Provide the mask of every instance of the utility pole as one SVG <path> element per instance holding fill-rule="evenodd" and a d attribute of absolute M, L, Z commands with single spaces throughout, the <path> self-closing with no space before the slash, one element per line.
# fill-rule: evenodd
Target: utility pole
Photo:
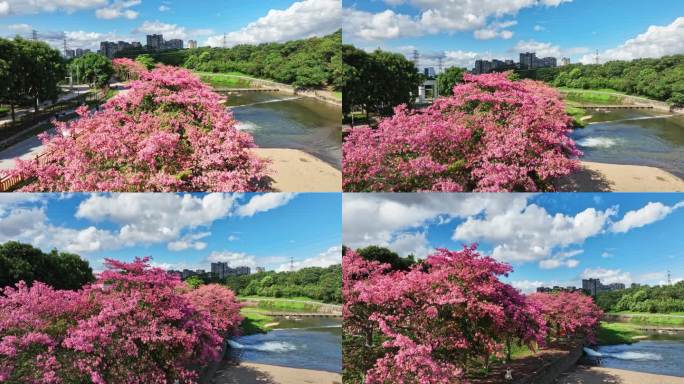
<path fill-rule="evenodd" d="M 63 32 L 63 42 L 64 56 L 67 57 L 67 39 L 66 34 L 67 33 Z"/>
<path fill-rule="evenodd" d="M 226 33 L 224 33 L 223 38 L 223 43 L 222 45 L 224 49 L 227 48 L 226 37 Z"/>
<path fill-rule="evenodd" d="M 414 49 L 413 54 L 413 56 L 412 60 L 415 66 L 420 73 L 419 66 L 419 62 L 420 56 L 418 50 Z"/>
<path fill-rule="evenodd" d="M 669 269 L 667 272 L 667 285 L 671 285 L 672 284 L 671 279 L 671 273 Z"/>
<path fill-rule="evenodd" d="M 290 261 L 290 271 L 294 271 L 294 260 L 293 256 L 291 256 Z"/>
<path fill-rule="evenodd" d="M 596 49 L 595 56 L 595 64 L 598 65 L 599 65 L 599 51 L 600 50 Z"/>
<path fill-rule="evenodd" d="M 32 39 L 33 41 L 37 41 L 38 39 L 37 32 L 34 28 L 34 30 L 32 30 Z"/>
<path fill-rule="evenodd" d="M 444 58 L 441 54 L 438 58 L 438 74 L 441 74 L 443 70 L 443 60 Z"/>

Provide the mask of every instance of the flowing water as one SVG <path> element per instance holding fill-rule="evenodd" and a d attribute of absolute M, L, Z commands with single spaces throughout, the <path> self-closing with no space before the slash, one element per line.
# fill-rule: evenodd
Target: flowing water
<path fill-rule="evenodd" d="M 607 163 L 651 166 L 663 169 L 684 179 L 684 116 L 641 110 L 614 110 L 609 112 L 592 110 L 587 110 L 587 114 L 593 115 L 588 126 L 582 129 L 575 129 L 572 134 L 573 138 L 584 153 L 583 160 Z"/>
<path fill-rule="evenodd" d="M 248 92 L 228 96 L 228 105 L 238 122 L 238 129 L 245 130 L 252 134 L 258 146 L 266 148 L 289 148 L 302 150 L 332 165 L 337 169 L 341 169 L 341 108 L 312 98 L 295 96 L 276 92 Z"/>
<path fill-rule="evenodd" d="M 265 334 L 257 334 L 240 337 L 229 341 L 231 357 L 242 361 L 304 369 L 320 370 L 340 373 L 342 368 L 341 345 L 341 323 L 339 319 L 321 318 L 303 318 L 298 320 L 281 318 L 275 318 L 279 324 L 272 330 Z"/>
<path fill-rule="evenodd" d="M 648 339 L 631 344 L 625 344 L 606 346 L 600 346 L 594 349 L 585 348 L 586 357 L 585 362 L 591 365 L 597 365 L 612 368 L 664 375 L 684 377 L 684 333 L 677 334 L 651 334 Z"/>

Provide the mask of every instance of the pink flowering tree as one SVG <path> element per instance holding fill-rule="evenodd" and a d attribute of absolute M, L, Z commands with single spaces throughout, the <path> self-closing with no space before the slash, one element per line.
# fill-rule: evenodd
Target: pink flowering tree
<path fill-rule="evenodd" d="M 115 74 L 120 81 L 138 80 L 143 73 L 147 72 L 147 68 L 142 64 L 138 62 L 128 58 L 117 58 L 112 60 L 112 64 Z"/>
<path fill-rule="evenodd" d="M 578 337 L 586 338 L 591 342 L 595 341 L 595 333 L 600 323 L 603 313 L 599 307 L 595 304 L 592 298 L 579 292 L 559 292 L 555 293 L 534 293 L 529 295 L 529 299 L 537 305 L 541 309 L 549 330 L 549 337 L 554 337 L 557 339 L 568 339 Z"/>
<path fill-rule="evenodd" d="M 234 117 L 221 104 L 221 97 L 188 71 L 171 67 L 160 67 L 152 71 L 140 73 L 140 80 L 132 81 L 128 92 L 111 99 L 104 105 L 102 111 L 91 112 L 85 107 L 78 108 L 79 119 L 69 123 L 55 122 L 57 131 L 55 135 L 44 134 L 40 136 L 45 146 L 44 156 L 26 161 L 18 159 L 16 168 L 8 173 L 29 181 L 22 191 L 257 191 L 270 189 L 266 161 L 255 156 L 250 150 L 254 146 L 253 139 L 248 133 L 236 130 Z"/>
<path fill-rule="evenodd" d="M 54 290 L 37 281 L 29 289 L 23 281 L 14 288 L 5 288 L 0 299 L 0 381 L 11 383 L 73 383 L 90 382 L 98 384 L 111 383 L 196 383 L 197 368 L 220 357 L 224 337 L 237 328 L 239 305 L 230 289 L 214 286 L 196 293 L 187 292 L 187 288 L 178 277 L 148 265 L 148 259 L 137 259 L 130 264 L 107 259 L 107 270 L 100 275 L 96 283 L 77 292 Z"/>
<path fill-rule="evenodd" d="M 576 158 L 581 155 L 568 133 L 572 124 L 558 93 L 542 83 L 529 80 L 511 81 L 505 72 L 478 76 L 464 74 L 465 83 L 454 86 L 453 96 L 438 98 L 431 107 L 421 110 L 410 111 L 406 106 L 396 107 L 394 116 L 381 120 L 377 128 L 359 127 L 350 131 L 343 145 L 343 190 L 348 191 L 541 191 L 552 189 L 551 180 L 571 173 L 580 167 Z"/>
<path fill-rule="evenodd" d="M 407 271 L 390 271 L 389 266 L 363 260 L 355 251 L 348 251 L 343 257 L 344 272 L 343 279 L 345 300 L 344 313 L 346 339 L 345 352 L 345 374 L 354 381 L 354 372 L 361 372 L 364 383 L 451 383 L 462 382 L 466 369 L 476 364 L 486 368 L 493 356 L 503 356 L 507 346 L 514 342 L 534 347 L 544 342 L 545 322 L 537 305 L 528 305 L 527 298 L 511 286 L 500 281 L 499 277 L 511 271 L 510 266 L 480 255 L 473 246 L 457 251 L 441 249 Z M 371 362 L 358 359 L 347 347 L 371 350 L 378 358 Z"/>

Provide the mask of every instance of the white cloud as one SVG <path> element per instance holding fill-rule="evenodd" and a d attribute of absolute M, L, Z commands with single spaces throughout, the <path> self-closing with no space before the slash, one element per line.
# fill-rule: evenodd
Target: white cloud
<path fill-rule="evenodd" d="M 593 208 L 588 208 L 574 215 L 566 215 L 558 213 L 554 215 L 549 214 L 545 208 L 533 204 L 517 209 L 510 209 L 503 214 L 497 215 L 491 215 L 481 218 L 470 217 L 454 231 L 453 239 L 468 242 L 488 241 L 494 245 L 492 256 L 497 259 L 507 261 L 540 261 L 553 258 L 554 251 L 575 244 L 582 244 L 585 240 L 602 232 L 610 217 L 617 213 L 615 209 L 611 208 L 604 211 L 599 211 Z M 553 267 L 554 261 L 549 261 L 544 266 Z"/>
<path fill-rule="evenodd" d="M 611 232 L 624 233 L 634 228 L 638 228 L 662 220 L 675 210 L 684 206 L 684 200 L 671 207 L 658 202 L 650 202 L 645 206 L 637 210 L 627 212 L 621 220 L 614 223 L 611 227 Z"/>
<path fill-rule="evenodd" d="M 201 250 L 206 249 L 207 243 L 200 241 L 198 241 L 211 235 L 211 232 L 200 232 L 202 233 L 190 234 L 184 236 L 178 240 L 168 243 L 167 248 L 172 251 L 182 251 L 188 249 Z"/>
<path fill-rule="evenodd" d="M 602 251 L 601 257 L 604 258 L 609 258 L 613 257 L 613 254 L 609 252 L 605 251 L 603 253 Z"/>
<path fill-rule="evenodd" d="M 629 40 L 617 47 L 605 51 L 600 54 L 600 61 L 603 62 L 614 60 L 631 60 L 639 58 L 651 58 L 684 53 L 684 17 L 679 17 L 670 24 L 665 26 L 650 26 L 647 31 Z M 595 57 L 591 54 L 587 54 L 580 59 L 582 63 L 589 64 L 595 62 Z"/>
<path fill-rule="evenodd" d="M 537 57 L 553 57 L 557 58 L 562 57 L 569 57 L 588 52 L 590 50 L 585 47 L 581 47 L 561 48 L 560 46 L 549 43 L 532 40 L 521 40 L 508 52 L 514 53 L 525 52 L 532 52 L 536 53 Z"/>
<path fill-rule="evenodd" d="M 160 12 L 166 12 L 171 10 L 172 9 L 168 6 L 164 5 L 160 5 L 158 9 L 159 9 Z"/>
<path fill-rule="evenodd" d="M 418 258 L 426 258 L 428 254 L 429 254 L 435 250 L 430 246 L 426 236 L 427 232 L 419 232 L 415 233 L 398 233 L 387 245 L 388 247 L 396 252 L 403 257 L 410 255 L 414 255 Z"/>
<path fill-rule="evenodd" d="M 232 242 L 235 241 L 239 240 L 239 237 L 234 235 L 229 235 L 227 239 Z"/>
<path fill-rule="evenodd" d="M 86 9 L 90 9 L 107 5 L 108 0 L 5 0 L 0 2 L 0 15 L 17 14 L 34 14 L 44 12 L 64 11 L 69 13 Z"/>
<path fill-rule="evenodd" d="M 361 11 L 354 8 L 344 8 L 343 31 L 356 39 L 371 41 L 429 34 L 474 30 L 477 38 L 493 38 L 494 32 L 498 37 L 512 38 L 512 32 L 507 30 L 499 32 L 495 29 L 486 27 L 490 19 L 496 19 L 506 16 L 514 16 L 521 9 L 538 6 L 550 6 L 555 7 L 570 0 L 482 0 L 478 1 L 464 0 L 445 1 L 441 0 L 411 0 L 406 2 L 418 10 L 418 15 L 414 16 L 397 13 L 389 9 L 376 13 Z M 403 1 L 393 0 L 387 4 L 394 5 L 404 3 Z"/>
<path fill-rule="evenodd" d="M 7 26 L 8 29 L 13 31 L 17 33 L 26 33 L 31 32 L 33 28 L 32 26 L 28 24 L 23 23 L 21 24 L 12 24 Z M 2 13 L 1 8 L 2 7 L 0 4 L 0 14 Z"/>
<path fill-rule="evenodd" d="M 535 25 L 533 29 L 534 31 L 539 32 L 546 30 L 544 29 L 546 28 L 540 25 Z"/>
<path fill-rule="evenodd" d="M 326 267 L 341 263 L 341 246 L 333 246 L 316 256 L 300 261 L 295 261 L 292 266 L 296 270 L 309 267 Z M 280 272 L 285 271 L 290 271 L 290 263 L 284 263 L 276 270 Z"/>
<path fill-rule="evenodd" d="M 268 193 L 266 194 L 256 195 L 252 197 L 248 203 L 238 208 L 237 215 L 245 217 L 250 217 L 259 212 L 265 212 L 287 204 L 291 200 L 297 195 L 293 193 Z"/>
<path fill-rule="evenodd" d="M 581 274 L 582 279 L 596 278 L 600 279 L 602 284 L 622 283 L 628 285 L 632 283 L 632 278 L 630 272 L 624 272 L 620 269 L 608 269 L 600 268 L 592 269 L 586 268 Z"/>
<path fill-rule="evenodd" d="M 257 267 L 256 257 L 245 253 L 225 251 L 221 252 L 214 251 L 205 259 L 209 262 L 226 262 L 231 267 L 247 266 L 253 269 Z"/>
<path fill-rule="evenodd" d="M 576 250 L 561 252 L 552 256 L 551 258 L 542 260 L 539 263 L 539 267 L 542 269 L 553 269 L 561 267 L 574 268 L 579 265 L 579 261 L 572 257 L 582 254 L 583 250 L 580 249 Z"/>
<path fill-rule="evenodd" d="M 474 31 L 474 38 L 481 40 L 487 40 L 497 38 L 501 38 L 505 40 L 512 38 L 514 33 L 512 31 L 505 29 L 517 25 L 517 21 L 512 20 L 510 21 L 498 22 L 494 22 L 485 28 Z"/>
<path fill-rule="evenodd" d="M 518 281 L 512 281 L 510 284 L 515 288 L 521 291 L 526 292 L 531 292 L 535 291 L 538 287 L 544 286 L 544 282 L 540 281 L 520 280 L 516 280 Z"/>
<path fill-rule="evenodd" d="M 293 3 L 289 8 L 283 10 L 271 9 L 266 15 L 251 23 L 239 30 L 228 33 L 225 38 L 227 47 L 239 44 L 256 44 L 268 42 L 279 42 L 328 34 L 333 32 L 340 28 L 340 21 L 342 14 L 341 2 L 337 0 L 304 0 Z M 218 35 L 207 38 L 205 45 L 214 46 L 223 46 L 224 35 Z"/>
<path fill-rule="evenodd" d="M 128 8 L 132 7 L 140 4 L 142 0 L 115 0 L 110 6 L 96 10 L 96 17 L 100 19 L 113 19 L 122 17 L 131 20 L 137 18 L 139 13 Z"/>
<path fill-rule="evenodd" d="M 175 24 L 171 24 L 163 23 L 157 20 L 155 21 L 144 21 L 143 24 L 138 27 L 133 31 L 134 33 L 149 34 L 163 34 L 165 39 L 185 39 L 187 36 L 187 31 L 185 27 L 179 26 Z"/>

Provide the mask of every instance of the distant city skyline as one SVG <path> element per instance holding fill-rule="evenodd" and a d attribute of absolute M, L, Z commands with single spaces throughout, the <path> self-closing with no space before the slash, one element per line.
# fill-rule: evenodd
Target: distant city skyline
<path fill-rule="evenodd" d="M 0 194 L 0 243 L 13 240 L 31 244 L 47 252 L 53 249 L 75 253 L 87 260 L 95 271 L 102 271 L 105 257 L 129 261 L 137 257 L 151 256 L 153 265 L 169 270 L 198 269 L 210 270 L 211 263 L 225 262 L 230 267 L 249 267 L 252 271 L 261 266 L 269 270 L 290 270 L 292 259 L 293 270 L 311 266 L 326 266 L 341 263 L 341 196 L 334 194 L 286 194 L 280 193 L 258 194 L 145 194 Z"/>
<path fill-rule="evenodd" d="M 338 0 L 271 0 L 267 2 L 257 2 L 219 1 L 215 0 L 196 2 L 176 0 L 96 0 L 40 2 L 29 2 L 22 0 L 1 0 L 0 5 L 0 36 L 10 38 L 16 35 L 42 40 L 63 51 L 64 36 L 67 41 L 67 49 L 89 49 L 94 52 L 100 49 L 100 42 L 137 41 L 145 44 L 146 35 L 163 34 L 168 40 L 175 39 L 182 40 L 187 47 L 192 39 L 198 46 L 224 46 L 233 46 L 237 44 L 255 44 L 267 42 L 277 42 L 329 34 L 340 28 L 341 7 Z"/>
<path fill-rule="evenodd" d="M 420 68 L 436 67 L 440 56 L 444 67 L 455 66 L 472 69 L 476 60 L 516 60 L 520 52 L 535 52 L 538 57 L 555 57 L 560 64 L 563 58 L 576 62 L 595 63 L 597 49 L 600 62 L 617 59 L 631 59 L 684 53 L 684 2 L 676 0 L 662 0 L 656 8 L 650 3 L 638 1 L 550 0 L 509 2 L 503 5 L 500 1 L 484 0 L 475 3 L 464 0 L 445 2 L 423 2 L 415 0 L 343 0 L 343 34 L 345 42 L 366 50 L 381 49 L 402 53 L 411 59 L 416 49 L 420 55 Z"/>
<path fill-rule="evenodd" d="M 684 202 L 678 194 L 490 194 L 482 193 L 433 196 L 429 194 L 395 195 L 391 194 L 347 195 L 343 196 L 343 245 L 355 248 L 371 245 L 386 246 L 404 256 L 412 254 L 423 258 L 437 248 L 459 249 L 464 245 L 477 243 L 481 253 L 511 264 L 514 270 L 505 280 L 523 291 L 534 291 L 539 287 L 582 287 L 582 279 L 597 278 L 604 284 L 638 284 L 659 285 L 668 282 L 668 270 L 672 284 L 684 279 L 684 238 L 678 234 L 684 225 Z"/>

